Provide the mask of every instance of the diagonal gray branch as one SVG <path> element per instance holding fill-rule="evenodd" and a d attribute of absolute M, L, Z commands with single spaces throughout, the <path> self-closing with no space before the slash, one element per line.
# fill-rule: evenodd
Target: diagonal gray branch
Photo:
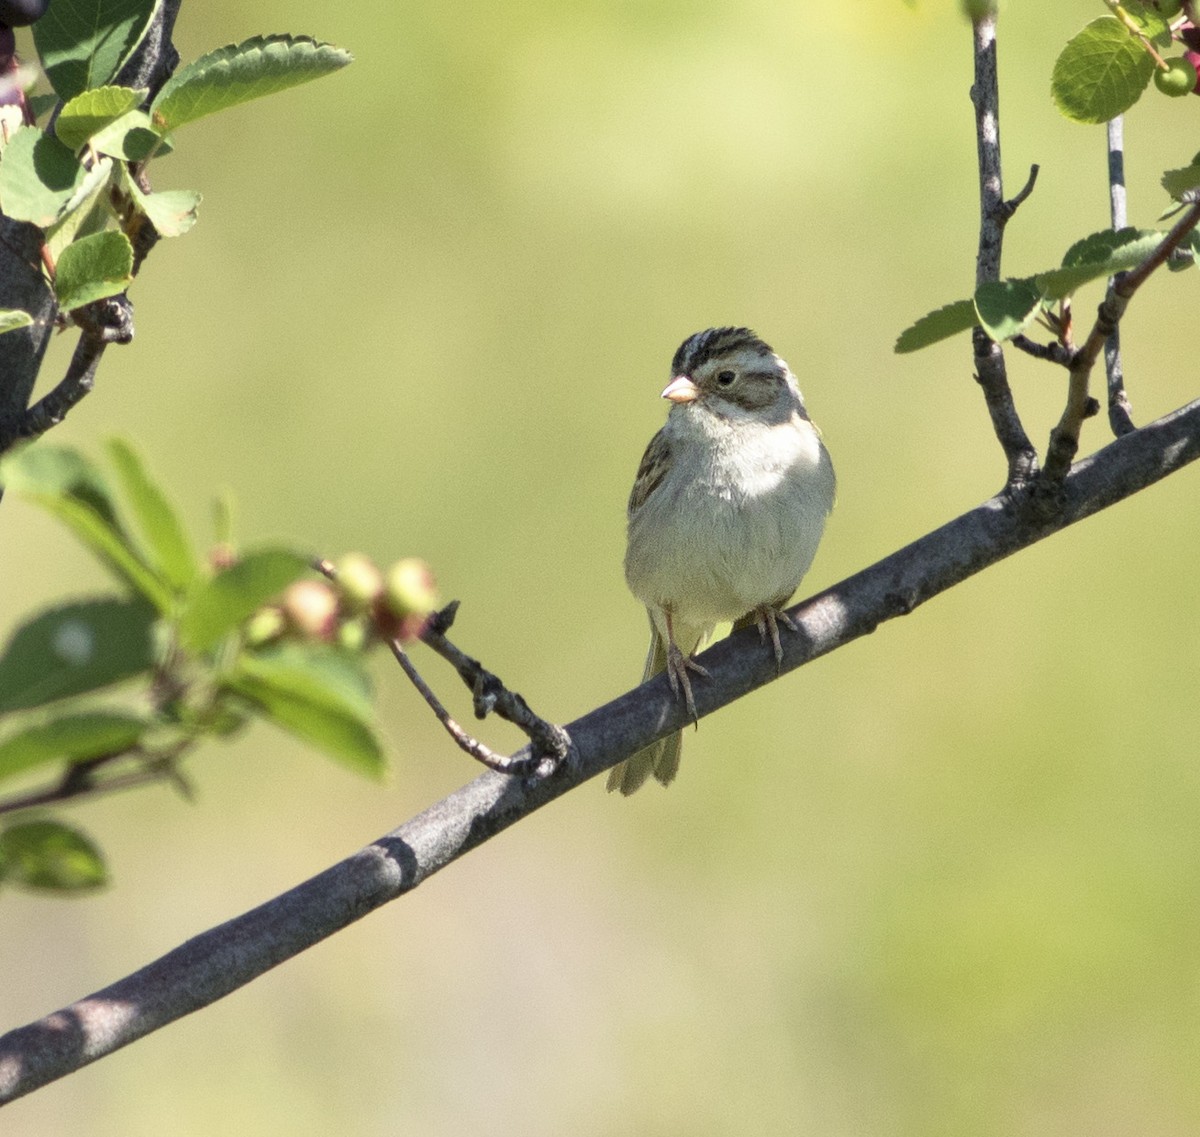
<path fill-rule="evenodd" d="M 683 723 L 684 711 L 662 675 L 570 724 L 571 759 L 549 780 L 529 781 L 488 772 L 347 859 L 259 907 L 199 935 L 145 967 L 85 999 L 0 1038 L 0 1103 L 22 1096 L 219 999 L 384 904 L 407 893 L 431 875 L 506 828 Z M 800 632 L 784 638 L 783 671 L 789 671 L 870 632 L 1004 558 L 1143 489 L 1200 457 L 1200 403 L 1200 399 L 1081 460 L 1063 482 L 1059 512 L 1047 518 L 1031 507 L 1028 493 L 1008 490 L 791 610 Z M 750 629 L 718 643 L 703 656 L 713 680 L 696 686 L 697 709 L 704 716 L 777 678 L 775 663 Z"/>

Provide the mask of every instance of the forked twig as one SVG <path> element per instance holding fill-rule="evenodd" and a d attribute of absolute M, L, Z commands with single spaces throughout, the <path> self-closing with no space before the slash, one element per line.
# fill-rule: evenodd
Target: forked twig
<path fill-rule="evenodd" d="M 1068 399 L 1062 417 L 1051 433 L 1044 470 L 1040 479 L 1037 496 L 1043 504 L 1053 500 L 1076 454 L 1083 421 L 1096 412 L 1097 404 L 1089 393 L 1089 379 L 1096 360 L 1118 326 L 1132 297 L 1153 272 L 1163 265 L 1200 221 L 1200 201 L 1192 202 L 1164 239 L 1142 263 L 1114 281 L 1108 293 L 1098 307 L 1095 321 L 1085 342 L 1073 355 L 1069 368 Z"/>

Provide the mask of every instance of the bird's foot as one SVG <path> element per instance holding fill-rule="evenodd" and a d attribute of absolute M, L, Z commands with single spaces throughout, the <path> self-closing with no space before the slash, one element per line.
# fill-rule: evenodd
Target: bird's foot
<path fill-rule="evenodd" d="M 793 632 L 799 632 L 797 624 L 785 610 L 769 605 L 764 605 L 754 610 L 753 617 L 761 638 L 765 642 L 769 636 L 777 667 L 782 665 L 783 653 L 778 629 L 780 623 Z"/>
<path fill-rule="evenodd" d="M 668 644 L 666 666 L 666 673 L 673 692 L 678 696 L 682 693 L 689 715 L 694 722 L 699 722 L 688 671 L 692 671 L 705 678 L 711 678 L 710 672 L 681 650 L 674 642 Z"/>

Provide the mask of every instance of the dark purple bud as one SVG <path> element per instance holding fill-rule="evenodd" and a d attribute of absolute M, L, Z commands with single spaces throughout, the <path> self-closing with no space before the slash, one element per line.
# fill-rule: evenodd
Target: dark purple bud
<path fill-rule="evenodd" d="M 40 19 L 48 8 L 50 0 L 0 0 L 0 22 L 11 27 L 30 25 Z"/>

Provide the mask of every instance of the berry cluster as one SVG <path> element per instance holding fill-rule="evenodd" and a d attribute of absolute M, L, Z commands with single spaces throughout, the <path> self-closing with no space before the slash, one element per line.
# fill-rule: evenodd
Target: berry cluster
<path fill-rule="evenodd" d="M 417 558 L 403 558 L 384 572 L 368 557 L 359 553 L 348 553 L 335 563 L 330 580 L 308 579 L 296 581 L 287 588 L 278 602 L 258 610 L 246 626 L 246 641 L 257 646 L 290 635 L 303 640 L 335 643 L 346 650 L 360 651 L 376 639 L 414 640 L 421 635 L 437 603 L 436 583 L 428 564 Z"/>
<path fill-rule="evenodd" d="M 1170 97 L 1181 97 L 1191 93 L 1200 94 L 1200 30 L 1190 18 L 1185 18 L 1173 31 L 1173 37 L 1185 47 L 1182 55 L 1164 60 L 1164 66 L 1156 68 L 1153 76 L 1157 90 Z M 1155 5 L 1164 17 L 1171 20 L 1182 14 L 1191 17 L 1191 8 L 1185 13 L 1183 0 L 1157 0 Z"/>

